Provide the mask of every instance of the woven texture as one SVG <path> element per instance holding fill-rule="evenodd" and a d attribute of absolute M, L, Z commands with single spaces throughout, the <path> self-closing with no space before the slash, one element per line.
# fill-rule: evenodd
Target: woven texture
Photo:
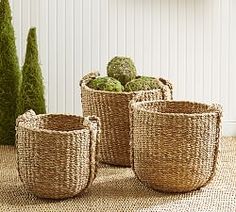
<path fill-rule="evenodd" d="M 220 137 L 221 121 L 222 111 L 220 105 L 209 105 L 192 102 L 172 101 L 138 101 L 137 97 L 137 103 L 134 99 L 131 103 L 132 118 L 131 119 L 132 166 L 139 180 L 151 188 L 167 192 L 185 192 L 197 189 L 207 184 L 213 177 L 215 173 Z"/>
<path fill-rule="evenodd" d="M 130 166 L 130 147 L 129 145 L 130 139 L 129 132 L 130 134 L 129 111 L 129 103 L 132 98 L 141 92 L 112 92 L 102 91 L 91 89 L 85 85 L 90 80 L 97 77 L 100 74 L 96 73 L 91 73 L 83 77 L 81 84 L 81 96 L 83 111 L 83 116 L 94 115 L 100 118 L 101 122 L 101 141 L 99 146 L 100 152 L 101 161 L 110 164 L 124 166 Z M 162 83 L 162 88 L 157 90 L 145 91 L 146 97 L 145 95 L 146 100 L 153 99 L 161 99 L 168 100 L 172 99 L 172 87 L 171 83 L 161 78 L 159 79 Z"/>
<path fill-rule="evenodd" d="M 16 137 L 19 176 L 25 187 L 28 191 L 40 197 L 57 199 L 71 197 L 79 193 L 90 186 L 95 177 L 96 171 L 96 148 L 99 138 L 99 120 L 94 117 L 88 117 L 84 118 L 76 116 L 70 115 L 51 114 L 47 115 L 37 115 L 31 110 L 17 118 L 17 130 Z"/>
<path fill-rule="evenodd" d="M 224 138 L 220 146 L 219 163 L 216 175 L 211 183 L 197 191 L 181 194 L 167 194 L 158 192 L 147 188 L 138 181 L 130 168 L 121 168 L 106 166 L 99 167 L 97 176 L 92 185 L 86 192 L 80 194 L 79 196 L 61 201 L 48 200 L 40 199 L 26 192 L 17 174 L 16 153 L 14 147 L 0 146 L 0 211 L 19 212 L 43 212 L 47 211 L 54 212 L 61 212 L 66 211 L 70 212 L 79 211 L 103 212 L 107 211 L 111 212 L 138 211 L 148 211 L 195 212 L 230 212 L 235 211 L 236 205 L 236 138 Z"/>

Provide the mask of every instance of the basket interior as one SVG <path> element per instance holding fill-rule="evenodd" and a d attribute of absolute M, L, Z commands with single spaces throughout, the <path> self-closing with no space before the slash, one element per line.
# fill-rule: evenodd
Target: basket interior
<path fill-rule="evenodd" d="M 37 128 L 42 129 L 58 131 L 71 131 L 84 129 L 87 127 L 83 126 L 83 118 L 74 116 L 64 115 L 58 115 L 54 114 L 56 115 L 48 115 L 38 116 L 41 118 L 36 119 L 36 123 L 35 123 Z"/>
<path fill-rule="evenodd" d="M 150 102 L 144 102 L 138 103 L 137 108 L 143 110 L 150 112 L 158 113 L 171 113 L 190 114 L 200 114 L 205 113 L 216 112 L 216 109 L 210 105 L 192 102 L 172 101 L 154 101 Z"/>

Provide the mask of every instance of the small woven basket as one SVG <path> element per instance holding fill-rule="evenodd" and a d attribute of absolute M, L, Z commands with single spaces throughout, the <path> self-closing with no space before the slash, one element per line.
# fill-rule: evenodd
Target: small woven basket
<path fill-rule="evenodd" d="M 220 138 L 222 110 L 219 105 L 210 105 L 192 102 L 176 101 L 139 101 L 138 97 L 130 102 L 131 116 L 131 153 L 132 167 L 139 180 L 146 185 L 154 189 L 166 192 L 186 192 L 195 190 L 207 184 L 213 177 L 215 173 Z"/>
<path fill-rule="evenodd" d="M 60 199 L 75 196 L 90 186 L 96 176 L 97 144 L 99 142 L 100 126 L 99 119 L 93 116 L 84 118 L 78 116 L 57 114 L 37 115 L 31 110 L 17 118 L 16 127 L 16 139 L 18 166 L 18 170 L 20 178 L 27 190 L 39 197 L 46 198 Z"/>
<path fill-rule="evenodd" d="M 102 162 L 115 165 L 124 166 L 131 166 L 130 161 L 130 147 L 129 145 L 130 141 L 129 104 L 130 100 L 136 95 L 141 92 L 111 92 L 91 89 L 86 85 L 90 80 L 95 78 L 99 76 L 99 73 L 93 72 L 83 77 L 80 83 L 81 87 L 81 98 L 84 116 L 94 115 L 100 118 L 101 122 L 101 140 L 99 148 L 100 150 L 100 157 Z M 146 94 L 145 98 L 147 100 L 151 98 L 159 99 L 168 100 L 172 99 L 172 87 L 171 83 L 166 80 L 159 78 L 162 83 L 162 87 L 163 88 L 149 91 L 141 91 Z"/>

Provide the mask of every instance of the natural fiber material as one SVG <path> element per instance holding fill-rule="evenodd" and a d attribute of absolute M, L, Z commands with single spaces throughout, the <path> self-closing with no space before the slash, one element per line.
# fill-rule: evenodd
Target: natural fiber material
<path fill-rule="evenodd" d="M 167 192 L 185 192 L 197 189 L 207 184 L 213 177 L 215 173 L 220 136 L 222 109 L 219 105 L 208 105 L 194 102 L 172 101 L 145 101 L 139 102 L 138 96 L 131 101 L 131 132 L 132 166 L 139 180 L 151 188 Z"/>
<path fill-rule="evenodd" d="M 96 73 L 91 73 L 85 76 L 84 76 L 81 82 L 81 91 L 83 112 L 84 116 L 93 115 L 98 116 L 101 120 L 101 130 L 102 128 L 101 137 L 100 148 L 101 161 L 110 164 L 118 165 L 123 166 L 130 166 L 130 148 L 129 144 L 130 140 L 129 107 L 129 103 L 132 98 L 136 95 L 140 93 L 139 91 L 135 92 L 116 92 L 100 91 L 89 88 L 86 84 L 92 79 L 96 78 L 100 74 Z M 162 99 L 167 100 L 172 98 L 172 85 L 167 81 L 161 78 L 160 79 L 161 83 L 161 88 L 159 89 L 147 91 L 140 91 L 145 93 L 145 100 L 156 99 Z"/>
<path fill-rule="evenodd" d="M 17 117 L 16 111 L 17 105 L 17 101 L 19 93 L 20 71 L 15 42 L 14 29 L 12 23 L 11 11 L 9 1 L 7 0 L 0 0 L 0 144 L 14 145 L 15 141 L 15 129 L 14 131 L 16 117 Z"/>
<path fill-rule="evenodd" d="M 221 143 L 219 158 L 219 163 L 216 175 L 211 183 L 197 191 L 181 194 L 168 194 L 162 193 L 149 189 L 140 183 L 134 175 L 130 168 L 120 168 L 108 166 L 99 167 L 97 176 L 92 186 L 85 192 L 76 197 L 60 201 L 40 199 L 28 193 L 24 188 L 17 175 L 16 164 L 16 153 L 14 147 L 0 146 L 0 211 L 19 212 L 44 212 L 48 211 L 53 212 L 73 212 L 77 211 L 92 212 L 125 212 L 147 211 L 154 212 L 216 212 L 230 212 L 235 211 L 236 203 L 236 138 L 224 138 Z"/>
<path fill-rule="evenodd" d="M 36 114 L 31 110 L 22 115 L 17 118 L 17 131 L 16 136 L 18 159 L 18 169 L 20 178 L 27 190 L 32 193 L 40 197 L 47 198 L 56 198 L 54 199 L 71 197 L 76 195 L 90 186 L 94 179 L 96 174 L 96 148 L 99 138 L 99 131 L 100 126 L 99 121 L 96 117 L 88 117 L 84 118 L 71 115 L 61 115 L 57 114 L 41 115 L 36 116 Z"/>

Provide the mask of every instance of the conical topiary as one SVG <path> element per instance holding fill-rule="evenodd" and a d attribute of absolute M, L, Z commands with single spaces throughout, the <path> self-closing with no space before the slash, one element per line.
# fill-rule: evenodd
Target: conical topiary
<path fill-rule="evenodd" d="M 17 104 L 17 100 L 19 93 L 20 74 L 19 65 L 16 49 L 14 33 L 14 29 L 12 25 L 12 21 L 10 5 L 8 0 L 1 0 L 0 3 L 0 144 L 15 144 L 15 122 L 17 114 L 16 112 Z"/>
<path fill-rule="evenodd" d="M 22 84 L 21 86 L 20 93 L 19 110 L 21 114 L 30 109 L 34 110 L 36 114 L 39 114 L 46 113 L 45 101 L 44 96 L 44 92 L 43 79 L 41 69 L 39 63 L 38 52 L 37 39 L 36 32 L 36 28 L 31 28 L 29 31 L 27 41 L 27 46 L 25 60 L 22 71 Z"/>

